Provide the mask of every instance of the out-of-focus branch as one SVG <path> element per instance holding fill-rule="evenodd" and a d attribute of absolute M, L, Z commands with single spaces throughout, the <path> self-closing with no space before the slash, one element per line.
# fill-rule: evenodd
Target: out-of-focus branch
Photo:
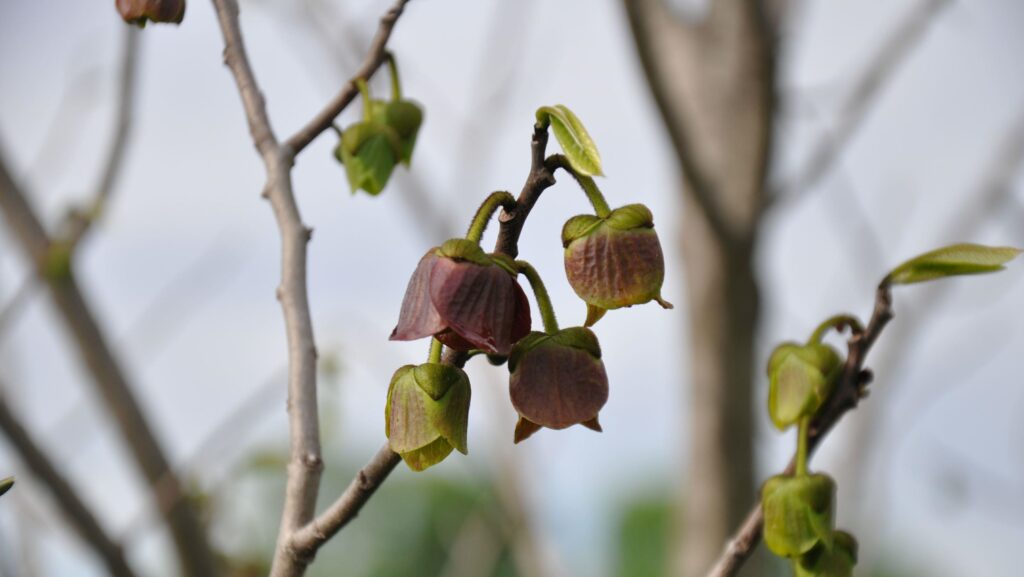
<path fill-rule="evenodd" d="M 24 309 L 36 290 L 37 278 L 33 274 L 24 279 L 9 299 L 0 310 L 0 338 L 17 317 Z"/>
<path fill-rule="evenodd" d="M 114 104 L 115 120 L 113 135 L 98 183 L 85 207 L 72 210 L 69 215 L 64 240 L 72 247 L 76 246 L 94 222 L 99 218 L 106 207 L 121 174 L 130 134 L 132 115 L 135 106 L 136 78 L 138 67 L 139 41 L 140 37 L 139 28 L 135 26 L 125 26 L 124 43 L 118 80 L 118 97 Z"/>
<path fill-rule="evenodd" d="M 52 259 L 54 245 L 26 198 L 11 176 L 4 162 L 0 158 L 0 207 L 14 236 L 33 265 L 37 276 L 48 284 L 53 301 L 91 376 L 96 391 L 108 407 L 151 490 L 159 508 L 165 510 L 158 490 L 160 482 L 170 470 L 169 464 L 134 395 L 132 387 L 109 345 L 105 336 L 77 284 L 72 263 L 66 260 L 62 270 L 54 270 Z M 180 502 L 166 509 L 165 519 L 175 543 L 183 571 L 191 577 L 206 577 L 215 574 L 214 562 L 207 543 L 204 529 L 188 503 Z"/>
<path fill-rule="evenodd" d="M 8 404 L 4 396 L 0 393 L 0 426 L 12 446 L 28 468 L 47 488 L 61 510 L 80 537 L 103 561 L 112 577 L 136 577 L 126 561 L 121 546 L 110 538 L 92 513 L 66 479 L 36 442 Z"/>
<path fill-rule="evenodd" d="M 383 63 L 386 55 L 386 46 L 395 25 L 409 0 L 399 0 L 393 6 L 381 19 L 380 26 L 362 65 L 355 75 L 342 89 L 310 122 L 285 142 L 293 155 L 297 155 L 320 134 L 330 128 L 334 120 L 348 105 L 358 93 L 357 80 L 367 81 Z"/>
<path fill-rule="evenodd" d="M 808 439 L 810 451 L 814 451 L 824 438 L 847 412 L 855 408 L 866 393 L 866 389 L 872 378 L 870 370 L 864 368 L 865 359 L 873 345 L 893 316 L 891 289 L 884 281 L 877 289 L 874 309 L 870 320 L 863 332 L 856 332 L 848 339 L 848 354 L 834 391 L 812 423 Z M 749 513 L 739 529 L 729 541 L 725 549 L 713 568 L 707 573 L 707 577 L 730 577 L 736 574 L 760 541 L 763 524 L 763 511 L 759 501 Z M 794 456 L 785 470 L 785 474 L 794 474 L 796 460 Z"/>
<path fill-rule="evenodd" d="M 817 141 L 807 159 L 795 175 L 781 183 L 766 202 L 791 198 L 812 189 L 832 168 L 846 146 L 856 134 L 886 86 L 896 75 L 897 71 L 906 63 L 925 37 L 931 25 L 946 6 L 951 4 L 951 0 L 919 0 L 886 40 L 878 48 L 863 73 L 854 85 L 838 113 L 838 123 L 834 129 L 827 132 Z"/>

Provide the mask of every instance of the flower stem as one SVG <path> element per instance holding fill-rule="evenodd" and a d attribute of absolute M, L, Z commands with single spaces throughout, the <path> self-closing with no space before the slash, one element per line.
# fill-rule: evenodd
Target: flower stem
<path fill-rule="evenodd" d="M 863 326 L 857 318 L 848 314 L 839 314 L 831 317 L 822 322 L 814 331 L 808 341 L 809 344 L 820 343 L 826 332 L 831 329 L 844 326 L 848 326 L 856 333 L 863 332 Z"/>
<path fill-rule="evenodd" d="M 365 80 L 359 78 L 356 82 L 357 86 L 363 101 L 363 120 L 367 121 L 371 120 L 371 97 L 368 85 Z"/>
<path fill-rule="evenodd" d="M 579 174 L 563 156 L 557 166 L 568 172 L 573 177 L 584 192 L 599 218 L 605 218 L 610 214 L 611 210 L 604 197 L 593 178 L 590 176 Z"/>
<path fill-rule="evenodd" d="M 485 230 L 492 216 L 500 205 L 510 212 L 516 205 L 515 199 L 508 191 L 497 191 L 488 196 L 478 209 L 468 230 L 466 235 L 466 239 L 479 244 Z"/>
<path fill-rule="evenodd" d="M 396 101 L 401 100 L 402 96 L 401 84 L 399 78 L 396 60 L 392 52 L 388 51 L 386 55 L 390 75 L 392 90 L 392 101 Z"/>
<path fill-rule="evenodd" d="M 797 450 L 796 473 L 798 477 L 806 476 L 808 472 L 807 459 L 808 461 L 808 437 L 810 425 L 810 417 L 802 417 L 798 424 L 798 443 Z"/>
<path fill-rule="evenodd" d="M 442 356 L 442 344 L 437 338 L 432 338 L 428 360 L 429 363 L 440 363 Z"/>
<path fill-rule="evenodd" d="M 547 291 L 538 273 L 527 261 L 517 260 L 515 262 L 518 271 L 526 276 L 535 295 L 536 300 L 541 313 L 544 329 L 548 335 L 557 333 L 559 329 L 553 308 Z"/>

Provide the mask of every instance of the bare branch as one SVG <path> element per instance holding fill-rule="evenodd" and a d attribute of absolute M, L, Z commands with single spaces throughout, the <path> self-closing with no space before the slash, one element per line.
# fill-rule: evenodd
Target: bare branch
<path fill-rule="evenodd" d="M 397 21 L 409 0 L 398 0 L 381 19 L 378 31 L 371 45 L 366 58 L 357 73 L 327 105 L 305 126 L 287 140 L 286 145 L 295 156 L 313 141 L 320 134 L 330 128 L 334 120 L 358 94 L 357 81 L 369 79 L 385 60 L 385 51 L 387 43 Z"/>
<path fill-rule="evenodd" d="M 76 246 L 90 227 L 102 214 L 121 174 L 128 143 L 132 121 L 132 114 L 135 106 L 136 80 L 138 66 L 139 42 L 140 37 L 139 28 L 135 26 L 125 26 L 124 44 L 118 81 L 118 100 L 114 103 L 115 117 L 113 137 L 103 167 L 100 179 L 85 209 L 73 210 L 69 215 L 68 229 L 64 236 L 69 245 Z"/>
<path fill-rule="evenodd" d="M 792 197 L 813 188 L 832 168 L 846 146 L 857 133 L 888 82 L 892 80 L 902 65 L 906 63 L 924 38 L 932 23 L 947 5 L 951 4 L 950 0 L 919 0 L 876 52 L 862 75 L 855 84 L 838 114 L 838 125 L 820 138 L 800 170 L 793 177 L 780 184 L 768 202 Z"/>
<path fill-rule="evenodd" d="M 101 397 L 119 426 L 122 436 L 132 453 L 138 466 L 150 485 L 151 492 L 161 510 L 165 510 L 160 501 L 159 483 L 170 470 L 166 457 L 139 405 L 125 374 L 109 345 L 105 336 L 77 284 L 71 261 L 59 275 L 50 270 L 50 259 L 53 243 L 19 187 L 15 183 L 1 157 L 0 160 L 0 206 L 15 237 L 34 267 L 37 276 L 47 283 L 54 303 L 90 374 L 97 394 Z M 206 577 L 215 574 L 214 562 L 206 540 L 204 529 L 188 503 L 183 501 L 166 509 L 165 519 L 175 543 L 183 571 L 191 577 Z"/>
<path fill-rule="evenodd" d="M 866 393 L 866 388 L 871 379 L 871 373 L 863 367 L 866 356 L 882 331 L 893 317 L 891 291 L 887 283 L 878 286 L 874 310 L 868 325 L 862 333 L 854 333 L 848 341 L 848 353 L 841 375 L 834 391 L 819 414 L 812 423 L 808 439 L 810 451 L 814 451 L 823 439 L 838 422 L 846 412 L 856 407 L 859 401 Z M 763 523 L 763 512 L 759 501 L 748 514 L 740 528 L 728 542 L 725 549 L 713 568 L 707 573 L 707 577 L 730 577 L 736 574 L 752 553 L 760 540 Z M 795 470 L 795 456 L 785 470 L 785 474 L 792 474 Z"/>
<path fill-rule="evenodd" d="M 66 479 L 36 442 L 8 404 L 4 396 L 0 393 L 0 426 L 12 446 L 32 473 L 46 486 L 59 507 L 81 539 L 102 559 L 112 577 L 136 577 L 134 573 L 125 560 L 122 547 L 110 538 L 92 513 Z"/>
<path fill-rule="evenodd" d="M 30 299 L 36 292 L 38 281 L 35 275 L 31 275 L 24 279 L 9 299 L 0 310 L 0 338 L 2 338 L 5 331 L 10 327 L 17 317 L 25 308 Z"/>

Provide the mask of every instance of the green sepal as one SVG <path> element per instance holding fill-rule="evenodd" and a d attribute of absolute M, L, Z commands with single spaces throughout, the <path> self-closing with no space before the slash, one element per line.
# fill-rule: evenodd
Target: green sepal
<path fill-rule="evenodd" d="M 782 475 L 771 477 L 762 487 L 761 499 L 764 516 L 764 540 L 769 549 L 777 555 L 785 557 L 799 557 L 810 551 L 820 543 L 832 548 L 835 483 L 829 476 L 821 474 L 794 477 Z"/>
<path fill-rule="evenodd" d="M 594 215 L 588 214 L 583 214 L 569 218 L 563 226 L 561 237 L 562 237 L 563 248 L 566 248 L 572 241 L 589 235 L 602 224 L 604 220 Z"/>
<path fill-rule="evenodd" d="M 885 279 L 892 284 L 911 284 L 951 276 L 981 274 L 1003 270 L 1005 264 L 1020 254 L 1022 250 L 1011 247 L 991 247 L 977 244 L 964 243 L 947 246 L 918 256 L 903 263 L 892 270 Z"/>
<path fill-rule="evenodd" d="M 467 440 L 468 414 L 471 396 L 471 389 L 468 377 L 462 370 L 456 367 L 439 363 L 427 363 L 419 366 L 407 365 L 399 368 L 393 376 L 389 389 L 385 412 L 385 430 L 391 449 L 400 455 L 413 470 L 421 470 L 443 460 L 455 448 L 464 454 L 468 452 Z"/>
<path fill-rule="evenodd" d="M 611 227 L 620 230 L 632 230 L 638 228 L 653 228 L 653 213 L 644 204 L 628 204 L 613 210 L 606 219 L 607 224 Z"/>
<path fill-rule="evenodd" d="M 414 102 L 407 100 L 397 100 L 387 104 L 384 112 L 385 122 L 396 131 L 400 139 L 400 162 L 409 167 L 419 129 L 422 124 L 424 116 L 422 108 Z"/>
<path fill-rule="evenodd" d="M 806 344 L 784 343 L 776 348 L 771 355 L 768 366 L 769 387 L 768 410 L 773 423 L 781 431 L 797 423 L 801 418 L 815 415 L 830 394 L 842 367 L 841 357 L 831 346 L 821 343 Z"/>
<path fill-rule="evenodd" d="M 514 259 L 507 255 L 500 253 L 490 253 L 487 255 L 491 260 L 492 264 L 500 267 L 514 277 L 518 276 L 520 272 Z"/>
<path fill-rule="evenodd" d="M 538 121 L 543 124 L 549 123 L 556 138 L 560 144 L 571 166 L 577 173 L 588 176 L 599 176 L 603 175 L 600 155 L 593 141 L 580 120 L 573 112 L 563 105 L 541 107 L 537 111 L 536 116 Z"/>
<path fill-rule="evenodd" d="M 570 327 L 561 330 L 553 335 L 551 335 L 551 341 L 560 345 L 574 348 L 586 351 L 596 359 L 601 359 L 601 351 L 599 342 L 595 334 L 589 328 L 581 327 Z"/>
<path fill-rule="evenodd" d="M 833 546 L 829 548 L 820 543 L 803 556 L 794 560 L 793 565 L 795 577 L 853 577 L 853 569 L 857 562 L 858 544 L 853 536 L 843 531 L 834 531 L 833 536 Z"/>
<path fill-rule="evenodd" d="M 401 153 L 401 145 L 397 133 L 387 125 L 371 122 L 362 122 L 355 124 L 344 131 L 341 140 L 335 150 L 335 156 L 345 167 L 348 180 L 353 194 L 361 189 L 372 195 L 378 195 L 386 185 Z"/>
<path fill-rule="evenodd" d="M 15 478 L 12 476 L 0 480 L 0 496 L 1 496 L 10 490 L 14 486 L 15 482 Z"/>
<path fill-rule="evenodd" d="M 532 331 L 517 342 L 513 347 L 508 358 L 508 369 L 510 373 L 515 371 L 522 356 L 545 342 L 552 337 L 546 333 L 537 331 Z"/>
<path fill-rule="evenodd" d="M 439 246 L 435 251 L 438 256 L 471 262 L 483 266 L 488 266 L 493 264 L 493 259 L 476 243 L 467 239 L 461 238 L 454 238 L 446 241 Z"/>

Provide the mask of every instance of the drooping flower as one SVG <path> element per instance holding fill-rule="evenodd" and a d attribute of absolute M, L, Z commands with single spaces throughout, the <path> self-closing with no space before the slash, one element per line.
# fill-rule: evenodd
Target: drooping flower
<path fill-rule="evenodd" d="M 570 284 L 579 297 L 589 305 L 586 326 L 594 324 L 608 310 L 656 301 L 664 308 L 672 308 L 671 304 L 660 297 L 664 276 L 664 259 L 659 240 L 653 226 L 653 216 L 648 208 L 640 204 L 630 204 L 614 210 L 605 218 L 587 214 L 573 217 L 564 224 L 562 238 L 565 251 L 565 269 Z"/>
<path fill-rule="evenodd" d="M 463 351 L 480 349 L 488 353 L 507 355 L 515 342 L 529 333 L 531 323 L 529 305 L 525 294 L 517 281 L 513 262 L 503 255 L 487 254 L 474 242 L 463 239 L 451 239 L 422 257 L 409 283 L 402 305 L 399 319 L 390 340 L 412 340 L 433 336 L 452 349 Z"/>
<path fill-rule="evenodd" d="M 420 471 L 441 461 L 455 449 L 467 455 L 467 428 L 471 391 L 468 377 L 462 370 L 454 366 L 440 363 L 427 363 L 419 366 L 407 365 L 397 369 L 390 383 L 385 411 L 385 432 L 392 450 L 400 455 L 410 468 Z"/>
<path fill-rule="evenodd" d="M 822 474 L 799 476 L 778 475 L 767 480 L 760 491 L 764 516 L 764 537 L 766 545 L 776 555 L 795 558 L 807 553 L 820 543 L 831 548 L 834 529 L 835 482 L 829 476 Z"/>
<path fill-rule="evenodd" d="M 795 577 L 853 577 L 853 569 L 857 562 L 858 550 L 858 543 L 852 535 L 844 531 L 834 531 L 832 539 L 832 547 L 828 547 L 821 542 L 793 563 Z"/>
<path fill-rule="evenodd" d="M 803 345 L 795 343 L 783 343 L 773 351 L 768 364 L 769 388 L 769 413 L 774 425 L 780 430 L 784 430 L 804 417 L 810 417 L 816 414 L 830 394 L 837 377 L 842 369 L 842 361 L 835 349 L 825 343 L 810 343 Z"/>
<path fill-rule="evenodd" d="M 133 24 L 144 26 L 147 21 L 179 24 L 183 19 L 186 5 L 185 0 L 116 0 L 116 7 L 124 21 Z"/>
<path fill-rule="evenodd" d="M 563 429 L 578 423 L 600 432 L 598 413 L 608 399 L 608 383 L 598 340 L 591 330 L 581 327 L 572 327 L 553 334 L 533 332 L 516 344 L 509 359 L 511 401 L 519 416 L 514 438 L 517 444 L 541 428 Z"/>

